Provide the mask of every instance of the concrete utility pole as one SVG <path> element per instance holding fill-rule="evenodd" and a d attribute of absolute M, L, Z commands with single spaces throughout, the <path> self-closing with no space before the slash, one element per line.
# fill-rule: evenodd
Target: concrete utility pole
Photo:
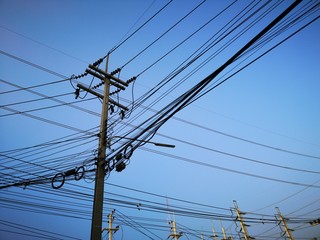
<path fill-rule="evenodd" d="M 118 225 L 116 228 L 113 228 L 113 212 L 110 214 L 108 214 L 108 228 L 104 228 L 102 231 L 106 230 L 107 231 L 108 231 L 109 240 L 112 240 L 113 239 L 113 235 L 116 231 L 120 230 L 119 229 Z"/>
<path fill-rule="evenodd" d="M 286 223 L 286 221 L 284 217 L 282 215 L 279 208 L 277 206 L 276 208 L 278 212 L 278 216 L 279 214 L 280 219 L 285 230 L 285 232 L 287 236 L 290 240 L 294 240 L 294 239 L 291 234 L 291 231 L 288 227 Z"/>
<path fill-rule="evenodd" d="M 243 233 L 245 240 L 254 239 L 250 237 L 248 233 L 247 228 L 245 227 L 249 226 L 245 224 L 243 219 L 242 216 L 243 212 L 242 214 L 239 209 L 236 201 L 234 199 L 233 203 L 234 202 L 235 209 L 237 214 L 237 217 L 240 222 L 241 228 L 241 232 Z"/>
<path fill-rule="evenodd" d="M 109 102 L 125 110 L 129 110 L 126 107 L 111 99 L 109 99 L 110 85 L 112 85 L 120 89 L 124 90 L 128 83 L 124 82 L 119 79 L 108 73 L 108 67 L 109 55 L 107 55 L 106 60 L 106 64 L 105 71 L 98 68 L 94 65 L 89 65 L 90 69 L 86 69 L 86 72 L 99 79 L 104 83 L 104 94 L 102 95 L 96 92 L 92 89 L 85 86 L 81 84 L 78 84 L 77 87 L 86 91 L 102 99 L 102 110 L 100 127 L 99 140 L 98 153 L 96 165 L 95 185 L 94 194 L 92 217 L 91 228 L 91 240 L 101 240 L 102 229 L 103 213 L 104 186 L 105 171 L 106 163 L 107 136 L 107 132 L 108 112 Z"/>
<path fill-rule="evenodd" d="M 102 111 L 100 127 L 100 132 L 98 152 L 98 156 L 96 169 L 95 182 L 94 198 L 93 207 L 92 217 L 91 234 L 91 240 L 101 240 L 103 214 L 104 183 L 105 171 L 106 147 L 106 134 L 107 130 L 108 110 L 109 97 L 110 87 L 110 80 L 107 76 L 104 79 L 104 95 L 102 105 Z M 109 54 L 106 59 L 106 63 L 105 72 L 108 73 L 108 66 Z"/>
<path fill-rule="evenodd" d="M 226 232 L 223 226 L 221 226 L 222 230 L 223 238 L 222 240 L 228 240 L 227 237 Z"/>
<path fill-rule="evenodd" d="M 172 223 L 173 233 L 169 235 L 169 238 L 172 237 L 172 239 L 178 240 L 182 235 L 182 233 L 177 233 L 176 221 L 175 223 L 175 221 L 171 221 L 169 222 L 171 226 Z"/>
<path fill-rule="evenodd" d="M 212 230 L 213 234 L 212 238 L 215 240 L 219 240 L 218 239 L 217 237 L 218 237 L 214 228 L 214 226 L 212 226 Z"/>

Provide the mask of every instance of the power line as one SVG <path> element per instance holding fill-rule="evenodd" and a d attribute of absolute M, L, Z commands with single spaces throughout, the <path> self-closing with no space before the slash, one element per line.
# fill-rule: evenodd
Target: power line
<path fill-rule="evenodd" d="M 61 238 L 56 238 L 59 237 L 64 237 L 64 239 L 73 239 L 77 240 L 78 239 L 80 240 L 80 238 L 77 238 L 65 235 L 66 234 L 62 234 L 56 233 L 42 229 L 37 228 L 21 224 L 16 223 L 9 221 L 1 219 L 0 220 L 0 224 L 6 225 L 16 229 L 19 229 L 28 232 L 32 233 L 36 233 L 36 234 L 44 237 L 54 237 L 54 238 L 55 239 L 63 239 Z M 54 235 L 53 236 L 49 236 L 52 235 Z M 54 236 L 56 236 L 55 238 Z"/>
<path fill-rule="evenodd" d="M 121 67 L 121 69 L 122 69 L 130 63 L 144 52 L 150 47 L 158 41 L 169 32 L 173 29 L 184 20 L 198 8 L 205 2 L 207 1 L 205 0 L 203 0 L 195 7 L 184 16 L 172 26 L 157 38 L 148 45 L 132 58 Z"/>
<path fill-rule="evenodd" d="M 319 183 L 320 181 L 320 179 L 314 182 L 309 186 L 307 186 L 304 188 L 287 196 L 288 197 L 283 198 L 280 200 L 266 206 L 255 210 L 251 212 L 255 212 L 263 210 L 269 207 L 274 206 L 291 198 L 305 191 L 311 187 L 311 186 Z"/>
<path fill-rule="evenodd" d="M 28 90 L 31 89 L 45 86 L 54 84 L 61 83 L 67 81 L 71 81 L 69 80 L 73 78 L 68 78 L 66 79 L 60 80 L 52 82 L 42 84 L 26 87 L 21 87 L 18 89 L 6 91 L 4 92 L 0 92 L 0 94 L 6 94 L 15 92 Z M 18 86 L 12 83 L 10 83 L 2 79 L 0 79 L 1 82 L 12 85 L 13 86 Z"/>
<path fill-rule="evenodd" d="M 287 37 L 276 44 L 272 47 L 270 48 L 262 54 L 257 57 L 253 60 L 251 61 L 243 67 L 238 70 L 237 71 L 213 86 L 211 87 L 200 95 L 189 103 L 188 105 L 191 104 L 203 96 L 216 88 L 244 69 L 264 56 L 270 52 L 296 34 L 314 22 L 320 18 L 320 16 L 317 16 L 306 24 Z"/>
<path fill-rule="evenodd" d="M 65 106 L 70 106 L 72 104 L 76 104 L 93 100 L 94 99 L 96 99 L 96 97 L 92 97 L 94 98 L 84 99 L 79 101 L 75 101 L 66 103 L 59 104 L 57 105 L 49 106 L 38 108 L 33 109 L 24 111 L 17 111 L 13 113 L 8 114 L 4 114 L 0 115 L 0 117 L 6 117 L 18 114 L 23 114 L 37 111 L 41 111 L 50 109 Z M 3 106 L 0 106 L 0 108 L 3 108 Z"/>
<path fill-rule="evenodd" d="M 3 105 L 0 106 L 1 108 L 2 106 L 7 107 L 17 105 L 25 104 L 30 103 L 46 100 L 54 98 L 62 97 L 70 95 L 71 95 L 75 94 L 72 92 L 71 94 L 70 92 L 68 93 L 60 94 L 48 97 L 44 97 L 35 99 L 22 101 L 18 102 L 11 103 Z M 0 80 L 1 82 L 1 78 Z"/>
<path fill-rule="evenodd" d="M 320 174 L 320 172 L 318 171 L 308 170 L 304 169 L 300 169 L 282 165 L 269 163 L 264 161 L 254 159 L 230 153 L 207 147 L 197 144 L 186 141 L 172 137 L 167 136 L 160 134 L 157 135 L 162 136 L 163 136 L 167 138 L 192 146 L 206 150 L 229 156 L 256 163 L 269 166 L 290 170 L 308 173 L 319 174 Z"/>
<path fill-rule="evenodd" d="M 214 16 L 204 24 L 191 34 L 182 41 L 175 46 L 167 52 L 157 60 L 136 75 L 138 77 L 154 66 L 159 62 L 170 54 L 183 44 L 185 43 L 192 37 L 214 20 L 218 17 L 233 5 L 237 0 L 235 0 L 225 8 L 217 14 Z M 173 73 L 171 73 L 167 76 L 169 76 Z"/>
<path fill-rule="evenodd" d="M 85 133 L 83 132 L 86 132 L 81 129 L 68 125 L 51 120 L 41 117 L 37 116 L 27 113 L 22 113 L 14 109 L 6 107 L 1 107 L 4 109 L 13 113 L 22 115 L 23 116 L 38 120 L 49 124 L 57 126 L 74 131 L 79 132 Z"/>
<path fill-rule="evenodd" d="M 27 87 L 25 88 L 16 84 L 10 83 L 10 82 L 3 79 L 0 79 L 0 81 L 6 84 L 13 86 L 17 88 L 31 93 L 42 97 L 48 99 L 48 100 L 56 102 L 62 104 L 66 104 L 66 102 L 44 94 L 38 92 L 33 90 L 31 90 Z M 85 112 L 91 114 L 91 115 L 100 116 L 100 114 L 90 110 L 74 105 L 70 105 L 70 104 L 66 106 Z"/>
<path fill-rule="evenodd" d="M 60 53 L 64 55 L 74 59 L 83 63 L 84 63 L 88 64 L 89 63 L 79 58 L 65 52 L 53 47 L 48 45 L 44 43 L 27 36 L 23 34 L 17 32 L 4 26 L 0 25 L 1 28 L 5 29 L 5 30 L 15 34 L 19 36 L 29 40 L 45 47 Z"/>
<path fill-rule="evenodd" d="M 139 31 L 146 25 L 169 5 L 173 0 L 171 0 L 167 3 L 159 10 L 152 16 L 146 21 L 136 30 L 126 38 L 117 45 L 112 48 L 109 52 L 108 54 L 110 54 L 116 50 L 127 41 L 134 35 Z M 104 57 L 105 59 L 107 55 L 105 55 Z"/>
<path fill-rule="evenodd" d="M 60 78 L 67 79 L 69 80 L 69 78 L 65 76 L 54 71 L 48 69 L 39 65 L 26 60 L 11 54 L 6 52 L 2 50 L 0 50 L 0 54 L 2 54 L 6 56 L 16 60 L 33 67 L 46 72 L 52 75 L 54 75 Z"/>
<path fill-rule="evenodd" d="M 238 174 L 266 180 L 273 181 L 281 183 L 289 184 L 299 186 L 309 187 L 316 188 L 320 188 L 320 186 L 316 185 L 308 184 L 297 182 L 290 181 L 269 177 L 241 171 L 223 167 L 203 162 L 202 162 L 188 158 L 175 155 L 162 152 L 155 150 L 149 149 L 145 147 L 142 147 L 142 149 L 151 152 L 179 160 L 186 162 L 192 163 L 198 165 L 207 167 L 221 170 Z"/>

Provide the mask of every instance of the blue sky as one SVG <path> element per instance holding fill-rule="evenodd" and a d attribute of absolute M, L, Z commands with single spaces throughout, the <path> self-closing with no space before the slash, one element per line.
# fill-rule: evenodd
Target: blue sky
<path fill-rule="evenodd" d="M 119 116 L 120 110 L 116 106 L 114 113 L 109 112 L 108 136 L 112 145 L 106 154 L 111 157 L 129 141 L 123 140 L 117 142 L 117 136 L 148 138 L 140 132 L 152 123 L 151 117 L 186 92 L 223 64 L 260 31 L 293 2 L 241 1 L 182 1 L 138 0 L 78 1 L 0 0 L 0 70 L 1 139 L 0 158 L 0 186 L 47 178 L 45 183 L 0 189 L 1 208 L 0 221 L 0 239 L 90 239 L 94 159 L 97 153 L 101 106 L 101 100 L 82 91 L 76 100 L 73 93 L 78 82 L 92 87 L 101 82 L 89 76 L 77 79 L 61 81 L 84 73 L 88 65 L 105 56 L 113 47 L 118 46 L 109 56 L 109 72 L 122 67 L 118 77 L 126 81 L 135 76 L 139 77 L 119 94 L 113 94 L 112 98 L 130 109 L 123 120 Z M 281 239 L 281 231 L 275 219 L 277 206 L 287 219 L 295 239 L 309 239 L 320 236 L 320 226 L 309 226 L 308 221 L 319 218 L 320 186 L 320 128 L 319 89 L 320 21 L 316 20 L 267 54 L 180 111 L 162 125 L 150 141 L 173 144 L 175 148 L 160 148 L 149 143 L 136 149 L 122 172 L 112 171 L 105 179 L 104 227 L 107 227 L 107 215 L 115 209 L 115 223 L 121 229 L 114 235 L 114 239 L 166 239 L 170 233 L 169 220 L 175 220 L 182 239 L 209 239 L 213 225 L 221 239 L 221 225 L 226 229 L 227 235 L 239 239 L 239 222 L 235 223 L 236 215 L 233 200 L 237 201 L 240 210 L 247 213 L 244 218 L 250 226 L 249 234 L 257 239 Z M 256 48 L 241 57 L 216 77 L 202 93 L 228 77 L 314 19 L 319 15 L 319 1 L 311 1 L 309 5 L 305 2 L 301 3 L 288 18 L 269 32 Z M 209 39 L 218 41 L 192 64 L 139 105 L 138 101 L 164 80 Z M 51 179 L 57 174 L 84 165 L 86 173 L 78 182 L 69 177 L 60 189 L 51 188 Z M 251 12 L 244 15 L 242 20 L 261 7 L 258 12 L 227 35 L 228 31 L 242 21 L 237 18 L 227 26 L 230 20 L 245 11 L 245 6 L 253 6 Z M 281 32 L 272 32 L 303 12 L 317 4 L 314 10 Z M 266 16 L 255 22 L 268 9 L 272 9 Z M 149 118 L 151 119 L 140 129 L 136 127 Z M 101 93 L 104 87 L 94 89 Z M 105 69 L 105 61 L 99 67 Z M 165 8 L 152 18 L 166 4 Z"/>

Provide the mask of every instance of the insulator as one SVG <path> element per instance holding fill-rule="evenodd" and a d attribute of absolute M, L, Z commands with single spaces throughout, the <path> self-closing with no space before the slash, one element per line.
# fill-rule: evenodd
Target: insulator
<path fill-rule="evenodd" d="M 82 74 L 76 76 L 74 75 L 70 78 L 75 79 L 81 78 L 87 75 L 89 73 L 86 72 Z"/>
<path fill-rule="evenodd" d="M 94 89 L 98 88 L 104 84 L 104 82 L 103 84 L 102 82 L 92 87 L 92 89 Z"/>
<path fill-rule="evenodd" d="M 121 68 L 117 68 L 117 69 L 111 72 L 110 75 L 114 75 L 120 72 L 121 70 Z"/>
<path fill-rule="evenodd" d="M 127 81 L 128 84 L 136 80 L 137 78 L 138 77 L 133 77 L 128 80 Z"/>
<path fill-rule="evenodd" d="M 119 93 L 121 90 L 122 89 L 118 89 L 114 91 L 109 94 L 109 96 Z"/>
<path fill-rule="evenodd" d="M 103 62 L 103 58 L 101 58 L 92 64 L 95 66 L 99 66 L 98 65 Z"/>

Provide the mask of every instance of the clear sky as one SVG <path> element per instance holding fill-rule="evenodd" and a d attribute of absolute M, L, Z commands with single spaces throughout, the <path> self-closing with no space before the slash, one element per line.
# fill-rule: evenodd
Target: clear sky
<path fill-rule="evenodd" d="M 0 239 L 89 239 L 90 235 L 95 161 L 97 154 L 101 107 L 101 100 L 82 90 L 76 100 L 74 93 L 78 82 L 103 93 L 100 80 L 89 75 L 77 79 L 69 77 L 82 75 L 89 64 L 105 57 L 110 50 L 108 72 L 121 68 L 116 76 L 125 81 L 137 77 L 125 90 L 114 92 L 118 88 L 111 86 L 112 99 L 129 108 L 122 119 L 119 107 L 110 108 L 107 136 L 110 147 L 107 151 L 108 161 L 123 151 L 123 147 L 131 141 L 119 137 L 135 138 L 175 145 L 175 148 L 156 147 L 152 143 L 132 142 L 135 150 L 130 158 L 125 160 L 126 168 L 121 172 L 106 172 L 103 228 L 109 227 L 107 215 L 114 210 L 114 226 L 120 226 L 113 239 L 167 239 L 172 232 L 168 220 L 175 221 L 184 239 L 210 239 L 213 227 L 221 240 L 223 227 L 228 235 L 240 240 L 240 223 L 236 220 L 235 199 L 247 225 L 249 235 L 258 239 L 281 239 L 284 229 L 279 227 L 277 206 L 285 218 L 295 240 L 320 238 L 320 226 L 311 226 L 308 222 L 320 218 L 320 43 L 320 22 L 317 18 L 320 12 L 319 1 L 304 1 L 283 20 L 264 35 L 213 79 L 207 77 L 226 62 L 294 1 L 285 1 L 141 0 L 47 1 L 0 0 L 0 129 L 1 133 L 0 158 Z M 84 176 L 77 182 L 71 174 L 60 189 L 51 188 L 53 176 L 83 166 Z M 197 93 L 201 83 L 209 84 Z M 98 66 L 105 71 L 105 61 Z M 109 239 L 104 230 L 102 239 Z"/>

